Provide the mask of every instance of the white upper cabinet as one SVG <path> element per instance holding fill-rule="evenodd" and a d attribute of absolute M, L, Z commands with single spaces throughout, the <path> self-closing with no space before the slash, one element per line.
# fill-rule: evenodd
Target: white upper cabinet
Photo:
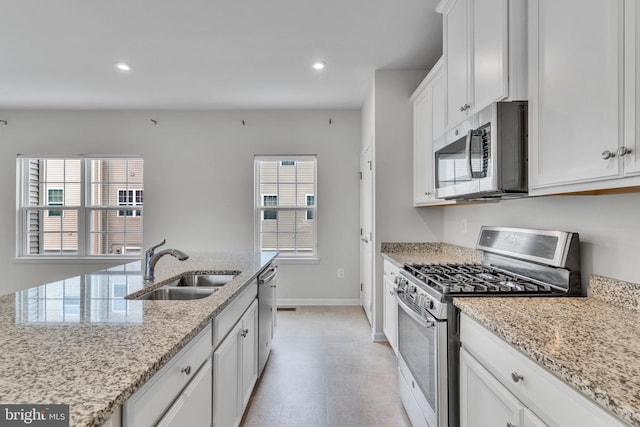
<path fill-rule="evenodd" d="M 592 0 L 585 2 L 578 0 L 529 0 L 529 75 L 530 79 L 529 128 L 529 172 L 530 194 L 536 195 L 583 191 L 601 190 L 640 184 L 640 157 L 638 151 L 638 111 L 637 68 L 638 38 L 636 26 L 638 16 L 635 1 L 615 0 Z"/>
<path fill-rule="evenodd" d="M 452 203 L 435 197 L 433 141 L 444 133 L 445 125 L 445 85 L 442 58 L 435 65 L 411 97 L 413 101 L 414 147 L 414 206 L 438 205 Z"/>
<path fill-rule="evenodd" d="M 442 0 L 436 10 L 444 15 L 444 45 L 446 97 L 447 101 L 446 128 L 451 128 L 466 119 L 468 115 L 479 111 L 493 102 L 504 100 L 527 100 L 526 41 L 526 4 L 524 0 Z"/>
<path fill-rule="evenodd" d="M 469 59 L 470 55 L 469 42 L 469 19 L 468 12 L 470 0 L 458 0 L 451 3 L 450 8 L 444 16 L 444 32 L 443 37 L 446 66 L 446 93 L 448 101 L 446 123 L 450 125 L 463 121 L 466 117 L 469 107 L 470 84 L 469 71 L 470 66 Z"/>
<path fill-rule="evenodd" d="M 625 128 L 624 149 L 619 151 L 629 152 L 622 157 L 624 175 L 627 177 L 640 175 L 640 8 L 635 1 L 626 1 L 625 6 L 625 85 Z M 629 185 L 640 185 L 636 182 Z"/>

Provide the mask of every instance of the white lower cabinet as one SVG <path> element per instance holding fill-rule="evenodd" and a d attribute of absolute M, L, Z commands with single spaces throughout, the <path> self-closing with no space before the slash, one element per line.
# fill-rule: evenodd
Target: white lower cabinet
<path fill-rule="evenodd" d="M 258 370 L 257 352 L 258 340 L 257 330 L 258 324 L 257 310 L 258 304 L 256 299 L 213 353 L 213 427 L 235 427 L 239 425 L 257 378 Z"/>
<path fill-rule="evenodd" d="M 460 418 L 462 427 L 522 426 L 525 407 L 516 398 L 466 351 L 462 349 L 460 353 Z M 538 424 L 543 426 L 546 424 Z"/>
<path fill-rule="evenodd" d="M 145 384 L 128 399 L 123 406 L 122 419 L 124 427 L 137 427 L 154 426 L 161 422 L 165 425 L 181 425 L 206 426 L 210 425 L 212 412 L 211 405 L 211 379 L 210 358 L 212 350 L 212 327 L 210 323 L 179 352 L 158 372 Z M 182 407 L 187 408 L 190 422 L 186 424 L 182 424 L 171 421 L 170 411 L 173 411 L 175 418 L 182 420 L 186 415 Z M 209 364 L 209 376 L 206 375 L 207 363 Z M 203 396 L 203 392 L 209 394 Z"/>
<path fill-rule="evenodd" d="M 460 328 L 461 345 L 460 358 L 460 418 L 462 427 L 540 427 L 544 426 L 555 427 L 577 426 L 586 427 L 624 427 L 622 422 L 547 370 L 530 359 L 503 340 L 467 316 L 462 313 Z"/>
<path fill-rule="evenodd" d="M 158 427 L 211 427 L 212 393 L 212 365 L 211 358 L 208 358 L 204 364 L 186 388 L 180 395 L 159 422 Z"/>
<path fill-rule="evenodd" d="M 384 294 L 383 301 L 383 331 L 389 343 L 393 350 L 397 356 L 398 350 L 398 306 L 395 294 L 395 278 L 399 273 L 399 268 L 392 264 L 392 263 L 384 259 L 383 266 L 384 271 L 383 280 L 383 290 Z"/>
<path fill-rule="evenodd" d="M 526 408 L 524 408 L 522 415 L 522 427 L 543 427 L 547 426 L 541 419 L 536 416 L 533 412 Z"/>

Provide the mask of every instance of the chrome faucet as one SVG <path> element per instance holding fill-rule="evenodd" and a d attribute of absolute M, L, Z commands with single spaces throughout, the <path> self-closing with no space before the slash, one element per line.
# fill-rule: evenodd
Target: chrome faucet
<path fill-rule="evenodd" d="M 166 238 L 162 242 L 147 249 L 145 253 L 145 273 L 144 278 L 145 282 L 151 282 L 154 278 L 154 274 L 155 266 L 158 261 L 161 257 L 165 255 L 169 255 L 173 256 L 182 262 L 190 257 L 187 254 L 179 250 L 175 249 L 166 249 L 161 251 L 156 254 L 154 250 L 166 243 Z"/>

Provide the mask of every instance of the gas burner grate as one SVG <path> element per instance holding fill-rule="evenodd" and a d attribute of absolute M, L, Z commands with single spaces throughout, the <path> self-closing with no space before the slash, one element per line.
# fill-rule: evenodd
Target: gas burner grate
<path fill-rule="evenodd" d="M 503 294 L 524 293 L 531 294 L 556 292 L 551 286 L 505 272 L 480 264 L 405 264 L 404 269 L 425 284 L 443 294 Z"/>

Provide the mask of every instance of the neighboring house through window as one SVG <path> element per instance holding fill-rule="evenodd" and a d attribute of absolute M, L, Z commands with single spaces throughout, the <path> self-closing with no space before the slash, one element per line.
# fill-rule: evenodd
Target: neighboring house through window
<path fill-rule="evenodd" d="M 315 195 L 311 194 L 307 194 L 306 197 L 306 205 L 309 206 L 315 206 Z M 308 220 L 312 220 L 313 218 L 313 211 L 311 210 L 307 210 L 306 213 L 306 219 Z"/>
<path fill-rule="evenodd" d="M 118 189 L 118 206 L 143 206 L 143 189 L 136 190 Z M 118 210 L 118 216 L 141 216 L 141 210 Z"/>
<path fill-rule="evenodd" d="M 262 195 L 262 206 L 269 206 L 278 207 L 278 202 L 277 195 Z M 277 210 L 263 210 L 262 215 L 262 220 L 277 220 Z"/>
<path fill-rule="evenodd" d="M 317 257 L 317 222 L 316 218 L 317 204 L 316 198 L 317 190 L 317 159 L 314 155 L 298 156 L 283 156 L 255 156 L 255 241 L 256 249 L 260 251 L 279 251 L 279 258 L 302 259 L 312 259 Z"/>
<path fill-rule="evenodd" d="M 87 156 L 56 158 L 32 156 L 18 156 L 17 163 L 19 179 L 17 195 L 19 209 L 17 218 L 18 234 L 17 257 L 86 257 L 99 256 L 138 255 L 142 253 L 142 233 L 144 170 L 143 158 L 126 157 L 94 158 Z M 122 206 L 134 207 L 123 211 Z M 50 209 L 53 205 L 60 209 Z"/>
<path fill-rule="evenodd" d="M 47 198 L 48 199 L 47 204 L 49 206 L 64 206 L 64 189 L 55 189 L 49 188 Z M 62 210 L 47 210 L 48 216 L 62 216 Z"/>

